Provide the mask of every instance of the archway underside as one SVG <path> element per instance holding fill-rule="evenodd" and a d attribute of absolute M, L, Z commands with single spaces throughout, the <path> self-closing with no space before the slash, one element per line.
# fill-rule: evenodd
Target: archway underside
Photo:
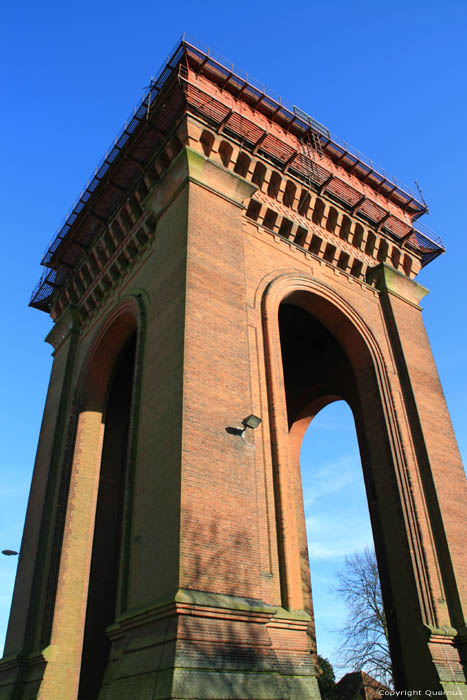
<path fill-rule="evenodd" d="M 110 383 L 104 416 L 105 425 L 94 529 L 82 657 L 78 700 L 97 700 L 109 654 L 110 644 L 106 628 L 114 622 L 117 612 L 117 600 L 121 567 L 122 533 L 127 454 L 135 354 L 136 336 L 132 335 L 119 357 Z"/>
<path fill-rule="evenodd" d="M 359 389 L 355 370 L 347 354 L 337 339 L 321 321 L 300 305 L 300 296 L 286 300 L 279 305 L 279 328 L 288 423 L 290 464 L 296 513 L 296 518 L 300 557 L 302 587 L 305 611 L 311 616 L 310 631 L 311 645 L 316 658 L 317 651 L 305 515 L 300 464 L 300 451 L 304 435 L 313 418 L 326 406 L 334 401 L 343 400 L 350 406 L 356 422 L 357 435 L 363 456 L 366 452 L 362 432 L 359 428 L 361 424 Z M 364 470 L 364 478 L 367 494 L 371 483 L 368 464 Z"/>

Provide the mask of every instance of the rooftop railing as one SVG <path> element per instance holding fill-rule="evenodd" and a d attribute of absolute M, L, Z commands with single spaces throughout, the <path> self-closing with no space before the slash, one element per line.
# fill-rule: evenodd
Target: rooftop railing
<path fill-rule="evenodd" d="M 289 113 L 295 122 L 302 121 L 305 127 L 311 126 L 325 138 L 333 142 L 391 183 L 423 207 L 418 194 L 412 189 L 377 165 L 373 161 L 346 142 L 333 136 L 325 126 L 295 106 L 284 101 L 282 97 L 266 87 L 266 85 L 238 67 L 201 42 L 188 35 L 184 34 L 174 47 L 167 60 L 163 62 L 155 79 L 151 78 L 150 86 L 136 106 L 98 164 L 85 186 L 58 228 L 57 232 L 47 246 L 41 263 L 45 266 L 49 264 L 54 254 L 110 166 L 147 111 L 159 92 L 178 65 L 187 47 L 202 53 L 206 60 L 213 62 L 268 97 Z"/>

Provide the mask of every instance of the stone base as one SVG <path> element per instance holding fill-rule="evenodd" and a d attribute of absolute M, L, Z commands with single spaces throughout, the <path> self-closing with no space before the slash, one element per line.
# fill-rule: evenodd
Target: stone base
<path fill-rule="evenodd" d="M 446 627 L 442 628 L 430 627 L 429 632 L 428 645 L 436 672 L 439 678 L 441 686 L 446 697 L 452 697 L 458 700 L 467 700 L 467 631 L 465 627 L 460 630 Z"/>
<path fill-rule="evenodd" d="M 245 699 L 265 700 L 320 699 L 307 631 L 310 617 L 304 612 L 290 613 L 283 609 L 236 597 L 182 590 L 146 610 L 133 611 L 117 621 L 108 631 L 112 644 L 98 700 L 236 700 Z M 2 660 L 0 671 L 0 700 L 33 700 L 37 698 L 45 666 L 48 665 L 49 685 L 60 698 L 60 690 L 55 688 L 53 666 L 60 663 L 60 649 L 49 647 L 42 653 L 24 660 L 16 656 Z"/>
<path fill-rule="evenodd" d="M 288 614 L 284 609 L 260 605 L 240 599 L 190 591 L 178 591 L 175 603 L 134 614 L 118 621 L 109 632 L 113 642 L 112 649 L 99 700 L 163 700 L 167 699 L 200 700 L 237 700 L 241 699 L 276 700 L 315 698 L 320 697 L 307 635 L 308 617 L 305 613 Z"/>
<path fill-rule="evenodd" d="M 287 700 L 291 699 L 304 700 L 320 699 L 317 681 L 315 677 L 282 677 L 278 674 L 247 672 L 234 672 L 180 669 L 160 671 L 156 678 L 150 674 L 144 677 L 124 678 L 116 679 L 113 683 L 102 690 L 99 696 L 99 700 L 123 699 L 128 700 L 163 700 L 167 699 L 192 700 L 238 700 L 243 699 L 266 700 Z"/>
<path fill-rule="evenodd" d="M 98 700 L 321 700 L 307 632 L 310 617 L 302 611 L 291 613 L 282 608 L 236 597 L 185 590 L 180 590 L 149 608 L 132 611 L 119 619 L 107 631 L 112 644 L 104 677 Z M 419 680 L 423 688 L 409 688 L 397 690 L 418 690 L 423 696 L 430 687 L 432 695 L 467 699 L 462 650 L 466 636 L 448 628 L 439 629 L 430 628 L 427 640 L 432 660 L 431 672 L 435 673 L 431 681 L 422 675 Z M 33 700 L 37 698 L 46 664 L 50 678 L 55 679 L 54 665 L 60 663 L 60 649 L 49 647 L 40 654 L 6 657 L 0 663 L 0 700 Z M 52 700 L 60 700 L 62 689 L 58 689 Z"/>

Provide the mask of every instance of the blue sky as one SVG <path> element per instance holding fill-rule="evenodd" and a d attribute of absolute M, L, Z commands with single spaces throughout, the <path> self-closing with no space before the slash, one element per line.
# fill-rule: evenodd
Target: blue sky
<path fill-rule="evenodd" d="M 347 615 L 345 604 L 332 590 L 336 585 L 336 573 L 343 569 L 346 557 L 367 547 L 373 548 L 373 541 L 355 428 L 351 410 L 345 402 L 341 401 L 329 405 L 318 414 L 306 431 L 301 450 L 301 468 L 314 608 L 318 648 L 320 654 L 332 661 L 338 678 L 350 669 L 340 666 L 340 659 L 336 652 L 339 642 L 338 630 L 342 628 Z"/>
<path fill-rule="evenodd" d="M 448 253 L 427 267 L 418 277 L 432 292 L 424 301 L 424 316 L 462 452 L 467 451 L 465 350 L 466 342 L 464 265 L 466 240 L 464 175 L 466 156 L 466 53 L 467 5 L 464 0 L 392 2 L 348 1 L 245 2 L 154 3 L 143 0 L 136 4 L 105 0 L 83 0 L 79 3 L 25 0 L 21 3 L 6 3 L 1 16 L 0 68 L 2 105 L 0 135 L 3 166 L 1 172 L 4 324 L 0 368 L 4 399 L 1 403 L 2 479 L 0 485 L 0 547 L 18 548 L 39 427 L 51 363 L 50 347 L 42 342 L 51 324 L 46 315 L 28 307 L 29 295 L 40 274 L 39 263 L 46 244 L 159 65 L 185 30 L 327 125 L 334 134 L 340 136 L 407 183 L 420 182 L 431 213 L 422 220 L 444 239 Z M 341 476 L 357 458 L 349 447 L 331 454 L 328 440 L 320 439 L 321 449 L 314 448 L 313 467 L 318 475 L 328 472 Z M 330 534 L 325 512 L 318 516 L 315 511 L 309 523 L 322 533 L 321 568 L 314 576 L 326 579 L 333 566 L 322 552 L 334 548 L 335 563 L 349 544 Z M 16 561 L 12 558 L 0 557 L 0 638 L 6 622 Z M 305 493 L 324 510 L 310 483 Z M 336 442 L 334 429 L 325 426 L 321 432 Z M 325 616 L 328 603 L 319 604 Z"/>

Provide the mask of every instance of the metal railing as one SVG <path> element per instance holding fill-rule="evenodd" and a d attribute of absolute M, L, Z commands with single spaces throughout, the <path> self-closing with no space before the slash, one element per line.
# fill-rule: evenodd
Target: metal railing
<path fill-rule="evenodd" d="M 151 79 L 150 86 L 135 107 L 97 165 L 80 194 L 73 203 L 44 252 L 41 264 L 47 265 L 55 252 L 100 182 L 115 159 L 142 119 L 146 114 L 148 109 L 157 96 L 167 79 L 178 64 L 183 51 L 183 41 L 176 44 L 172 53 L 161 66 L 156 79 Z"/>
<path fill-rule="evenodd" d="M 336 137 L 323 125 L 298 107 L 290 104 L 260 81 L 241 69 L 201 42 L 185 33 L 174 47 L 171 53 L 161 65 L 156 78 L 152 79 L 149 87 L 103 156 L 83 189 L 60 224 L 56 233 L 47 246 L 41 264 L 48 265 L 53 255 L 104 175 L 123 146 L 143 117 L 161 89 L 180 61 L 186 47 L 191 48 L 241 80 L 277 104 L 296 122 L 302 122 L 305 130 L 310 126 L 321 134 L 397 187 L 422 206 L 419 196 L 415 191 L 390 174 L 348 143 Z"/>
<path fill-rule="evenodd" d="M 41 264 L 49 266 L 53 256 L 97 187 L 114 161 L 145 115 L 162 88 L 179 64 L 186 51 L 199 57 L 202 62 L 208 62 L 224 75 L 236 80 L 257 93 L 269 105 L 273 104 L 282 116 L 298 125 L 305 132 L 311 128 L 317 132 L 324 145 L 329 144 L 342 150 L 382 178 L 396 187 L 399 193 L 418 204 L 422 213 L 426 209 L 425 204 L 420 201 L 420 195 L 376 164 L 369 158 L 343 140 L 332 135 L 329 129 L 302 110 L 286 101 L 260 81 L 241 69 L 209 47 L 189 35 L 184 34 L 161 66 L 155 78 L 151 78 L 150 84 L 121 129 L 98 164 L 85 186 L 58 228 L 57 232 L 46 248 Z M 418 234 L 422 245 L 427 248 L 444 252 L 444 247 L 438 236 L 418 221 L 414 227 Z M 47 285 L 50 279 L 52 289 L 54 282 L 46 269 L 39 285 Z"/>
<path fill-rule="evenodd" d="M 374 171 L 382 176 L 423 206 L 418 192 L 378 165 L 370 158 L 343 140 L 331 133 L 327 127 L 304 111 L 288 102 L 261 82 L 201 42 L 185 33 L 177 46 L 187 45 L 201 52 L 210 59 L 263 94 L 287 111 L 297 121 L 301 121 L 306 127 L 311 126 L 327 138 L 356 158 Z"/>

